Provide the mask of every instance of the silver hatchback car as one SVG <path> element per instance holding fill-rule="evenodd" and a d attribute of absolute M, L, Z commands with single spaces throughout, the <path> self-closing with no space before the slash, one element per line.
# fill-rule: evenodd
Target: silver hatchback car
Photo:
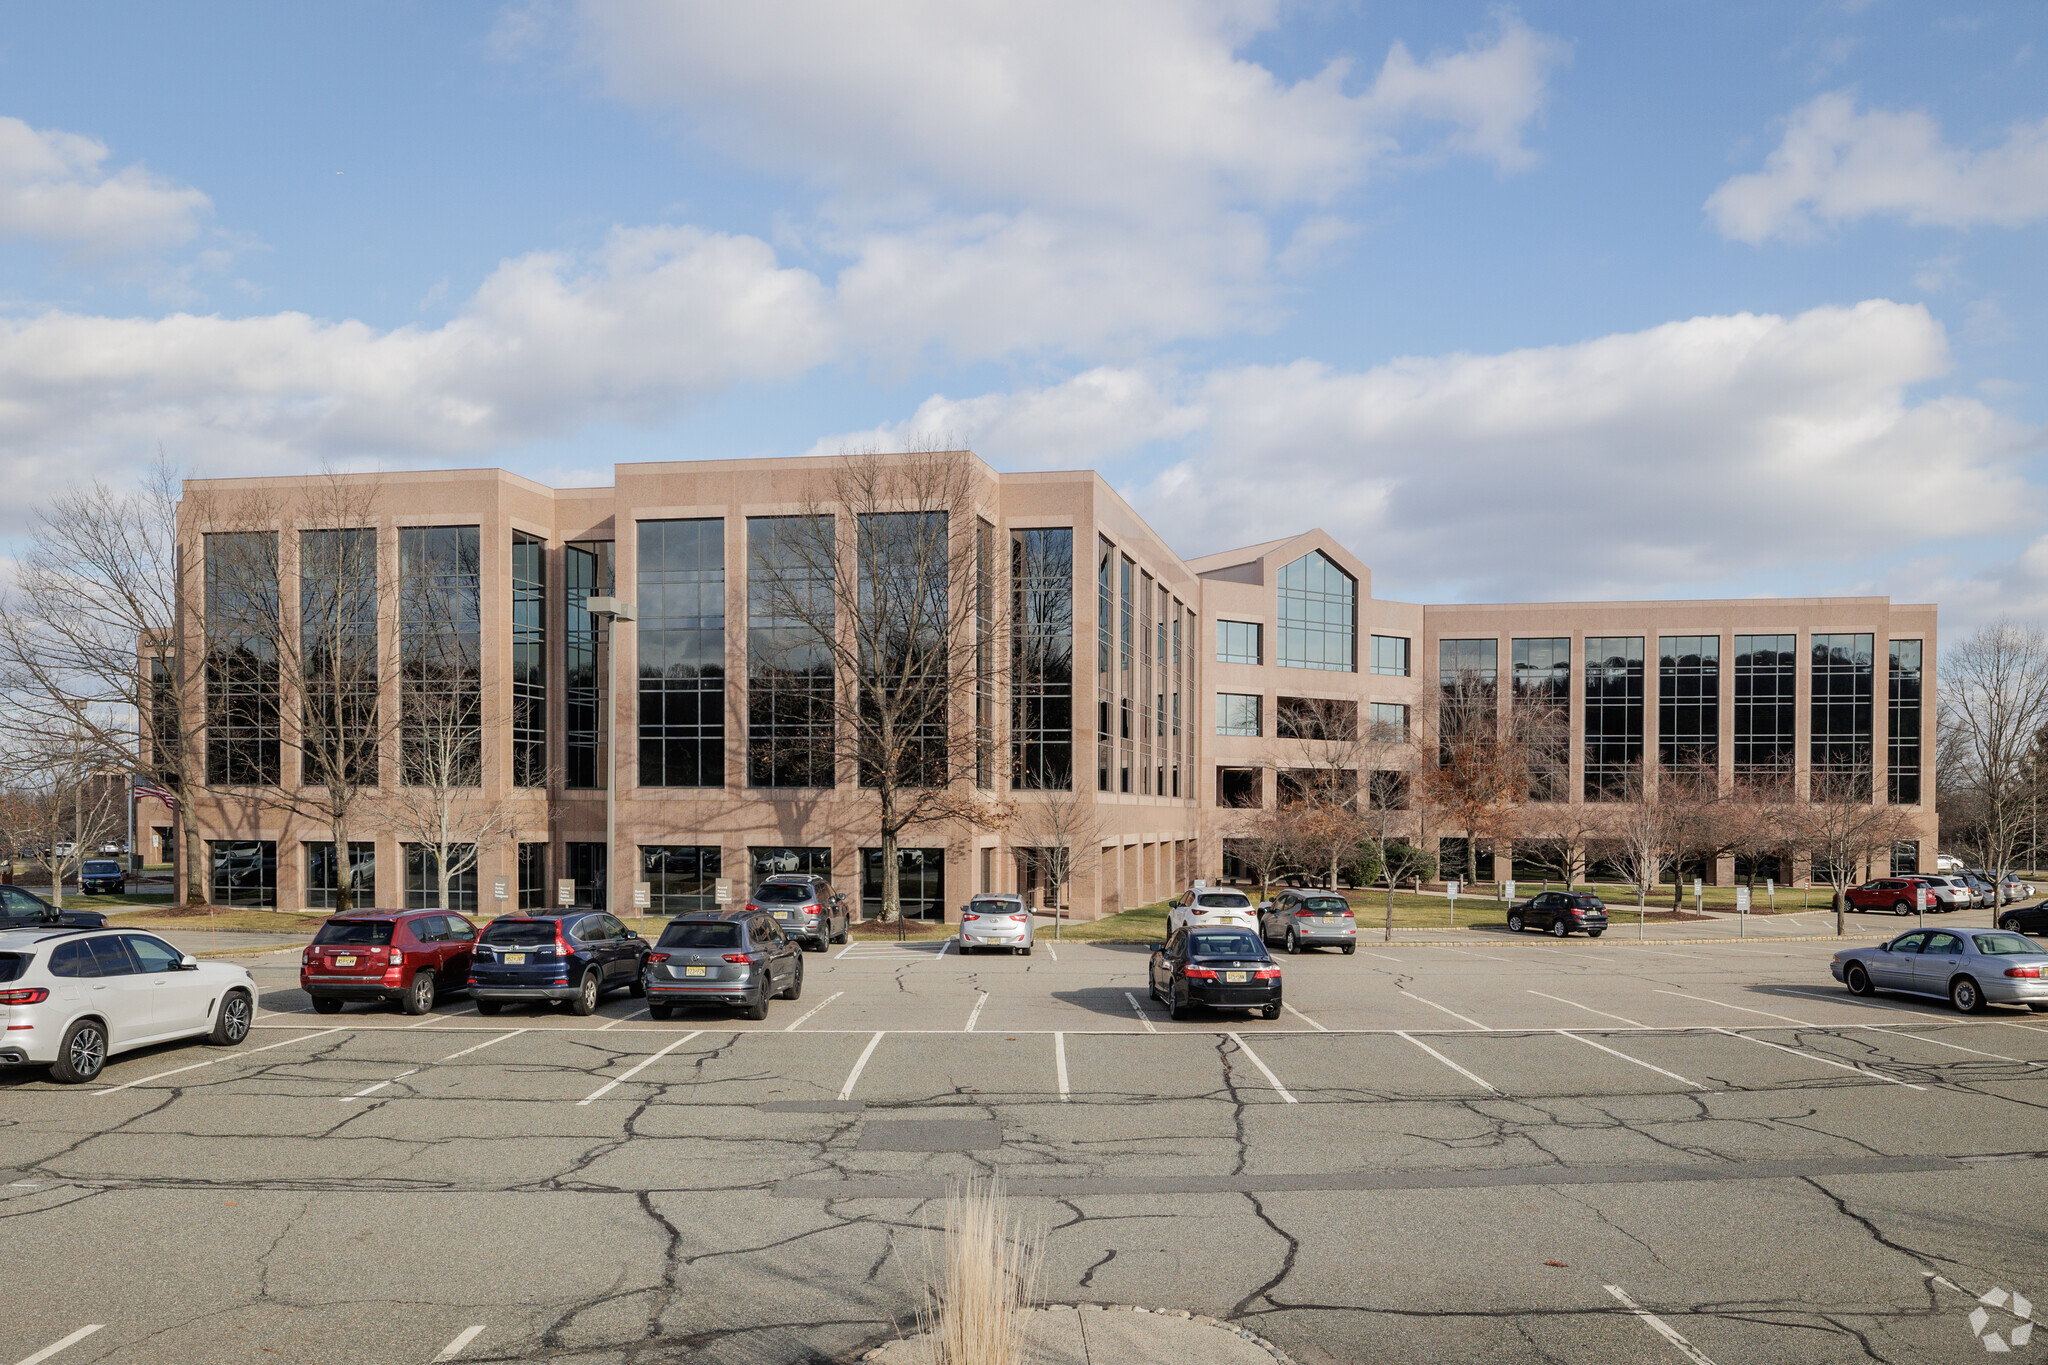
<path fill-rule="evenodd" d="M 957 943 L 962 954 L 981 948 L 1005 948 L 1014 953 L 1031 954 L 1035 939 L 1034 928 L 1029 908 L 1019 895 L 979 895 L 962 907 Z"/>
<path fill-rule="evenodd" d="M 1842 950 L 1834 955 L 1830 973 L 1854 994 L 1868 996 L 1882 989 L 1948 998 L 1959 1012 L 1974 1013 L 1988 1003 L 2024 1005 L 2035 1011 L 2048 1011 L 2048 952 L 2022 934 L 1999 930 L 1914 929 L 1884 944 Z"/>

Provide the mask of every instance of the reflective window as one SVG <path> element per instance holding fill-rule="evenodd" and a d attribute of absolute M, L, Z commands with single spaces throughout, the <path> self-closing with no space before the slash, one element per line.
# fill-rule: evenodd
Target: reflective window
<path fill-rule="evenodd" d="M 835 627 L 836 528 L 830 516 L 807 517 L 753 517 L 748 519 L 748 782 L 750 786 L 820 788 L 834 786 L 835 676 L 831 638 Z"/>
<path fill-rule="evenodd" d="M 1243 622 L 1218 619 L 1217 624 L 1217 662 L 1256 665 L 1262 664 L 1262 624 L 1254 622 Z"/>
<path fill-rule="evenodd" d="M 1864 801 L 1873 799 L 1872 779 L 1874 704 L 1873 634 L 1836 634 L 1812 636 L 1811 713 L 1811 793 L 1816 800 L 1838 797 Z"/>
<path fill-rule="evenodd" d="M 1372 660 L 1371 671 L 1375 674 L 1393 676 L 1410 676 L 1410 643 L 1409 638 L 1375 635 L 1371 639 Z"/>
<path fill-rule="evenodd" d="M 373 528 L 302 531 L 300 535 L 300 620 L 302 684 L 301 781 L 308 786 L 378 786 L 377 748 L 379 684 L 377 535 Z"/>
<path fill-rule="evenodd" d="M 1738 635 L 1734 637 L 1733 717 L 1734 779 L 1745 786 L 1789 783 L 1793 772 L 1795 749 L 1797 643 L 1795 635 Z"/>
<path fill-rule="evenodd" d="M 1112 572 L 1115 550 L 1108 540 L 1100 539 L 1098 549 L 1098 614 L 1097 745 L 1098 791 L 1111 791 L 1113 731 L 1111 715 L 1115 702 L 1112 678 L 1114 599 Z"/>
<path fill-rule="evenodd" d="M 722 850 L 717 846 L 640 846 L 641 876 L 648 883 L 650 895 L 649 914 L 669 917 L 716 911 L 716 883 L 722 876 Z"/>
<path fill-rule="evenodd" d="M 1639 781 L 1643 753 L 1644 703 L 1644 637 L 1588 637 L 1585 642 L 1585 761 L 1584 794 L 1587 800 L 1623 799 L 1633 781 Z"/>
<path fill-rule="evenodd" d="M 208 785 L 275 786 L 280 782 L 280 681 L 276 631 L 278 623 L 277 537 L 269 532 L 210 534 L 205 537 L 206 761 Z"/>
<path fill-rule="evenodd" d="M 1475 753 L 1474 746 L 1484 746 L 1497 731 L 1498 640 L 1476 638 L 1472 639 L 1440 639 L 1438 720 L 1439 766 L 1449 766 L 1462 753 Z"/>
<path fill-rule="evenodd" d="M 450 869 L 447 904 L 442 904 L 438 850 L 426 844 L 406 843 L 401 846 L 405 863 L 405 909 L 440 908 L 477 913 L 477 870 L 475 845 L 454 843 L 448 847 Z"/>
<path fill-rule="evenodd" d="M 1390 742 L 1400 743 L 1407 741 L 1409 726 L 1409 706 L 1401 704 L 1372 703 L 1370 707 L 1370 721 L 1375 738 Z"/>
<path fill-rule="evenodd" d="M 550 903 L 550 889 L 547 882 L 546 869 L 548 845 L 543 842 L 522 842 L 518 845 L 517 904 L 518 909 L 545 909 Z"/>
<path fill-rule="evenodd" d="M 338 863 L 332 841 L 304 843 L 307 861 L 306 899 L 308 908 L 338 909 Z M 375 882 L 375 846 L 373 842 L 349 841 L 351 908 L 377 905 Z"/>
<path fill-rule="evenodd" d="M 610 541 L 572 542 L 564 546 L 564 641 L 565 787 L 572 789 L 603 789 L 608 783 L 609 764 L 606 699 L 608 684 L 608 638 L 600 636 L 597 620 L 590 615 L 585 604 L 590 596 L 610 595 L 615 591 L 614 544 Z"/>
<path fill-rule="evenodd" d="M 724 785 L 725 670 L 725 600 L 724 523 L 720 518 L 639 522 L 638 526 L 639 784 L 644 787 L 718 787 Z"/>
<path fill-rule="evenodd" d="M 1922 640 L 1891 640 L 1889 647 L 1889 713 L 1888 800 L 1891 804 L 1912 805 L 1921 801 L 1922 659 Z"/>
<path fill-rule="evenodd" d="M 1570 737 L 1569 704 L 1571 643 L 1568 637 L 1518 638 L 1512 641 L 1512 701 L 1517 729 L 1530 754 L 1528 800 L 1551 802 L 1568 800 Z"/>
<path fill-rule="evenodd" d="M 245 908 L 276 908 L 276 848 L 275 841 L 209 841 L 212 865 L 212 904 Z"/>
<path fill-rule="evenodd" d="M 1258 737 L 1261 733 L 1261 719 L 1262 697 L 1254 694 L 1217 693 L 1217 735 Z"/>
<path fill-rule="evenodd" d="M 1071 528 L 1013 530 L 1011 540 L 1011 783 L 1021 790 L 1071 790 L 1073 785 L 1073 544 Z"/>
<path fill-rule="evenodd" d="M 1277 663 L 1283 667 L 1352 672 L 1356 670 L 1356 581 L 1320 552 L 1311 552 L 1283 568 L 1279 575 Z"/>
<path fill-rule="evenodd" d="M 545 541 L 515 529 L 512 541 L 512 765 L 514 785 L 524 787 L 544 787 L 547 775 L 547 670 L 545 646 Z"/>
<path fill-rule="evenodd" d="M 943 919 L 945 906 L 945 850 L 941 848 L 898 848 L 899 899 L 903 916 L 910 919 Z M 861 896 L 864 917 L 879 917 L 883 903 L 883 865 L 881 849 L 865 848 L 861 850 L 862 877 Z"/>
<path fill-rule="evenodd" d="M 872 721 L 860 731 L 859 778 L 863 785 L 875 785 L 884 764 L 892 764 L 896 781 L 906 786 L 941 787 L 949 780 L 952 710 L 950 617 L 952 559 L 950 521 L 944 512 L 861 513 L 856 525 L 865 696 L 861 703 Z M 892 733 L 885 743 L 879 718 L 890 715 Z"/>
<path fill-rule="evenodd" d="M 1668 769 L 1716 770 L 1719 762 L 1719 636 L 1660 637 L 1659 680 L 1659 762 Z"/>
<path fill-rule="evenodd" d="M 481 616 L 478 526 L 400 527 L 401 780 L 408 785 L 439 788 L 480 786 L 482 778 Z"/>

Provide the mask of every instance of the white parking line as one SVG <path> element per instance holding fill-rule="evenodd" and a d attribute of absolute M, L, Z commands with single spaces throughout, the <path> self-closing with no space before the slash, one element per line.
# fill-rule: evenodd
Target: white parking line
<path fill-rule="evenodd" d="M 337 1026 L 258 1048 L 224 1054 L 208 1061 L 177 1068 L 93 1092 L 96 1096 L 110 1094 L 167 1077 L 212 1065 L 244 1055 L 250 1055 L 319 1037 L 343 1030 L 343 1026 Z"/>
<path fill-rule="evenodd" d="M 1493 1031 L 1490 1027 L 1435 1002 L 1415 994 L 1403 987 L 1402 995 L 1439 1010 L 1470 1025 L 1474 1028 L 1483 1031 Z"/>
<path fill-rule="evenodd" d="M 1134 994 L 1127 991 L 1125 995 L 1134 1012 L 1143 1024 L 1148 1033 L 1156 1033 L 1157 1030 L 1146 1011 L 1136 999 Z"/>
<path fill-rule="evenodd" d="M 948 938 L 940 947 L 937 957 L 943 957 L 956 944 L 954 939 Z"/>
<path fill-rule="evenodd" d="M 1801 995 L 1855 1005 L 1866 1008 L 1875 1008 L 1907 1013 L 1924 1019 L 1937 1019 L 1947 1017 L 1947 1011 L 1941 1014 L 1930 1013 L 1927 1008 L 1916 1008 L 1903 1004 L 1897 1004 L 1886 1001 L 1865 999 L 1846 992 L 1837 993 L 1795 986 L 1783 988 Z"/>
<path fill-rule="evenodd" d="M 413 1068 L 400 1073 L 394 1077 L 374 1084 L 347 1097 L 341 1097 L 340 1102 L 349 1102 L 367 1096 L 392 1084 L 398 1079 L 417 1073 L 420 1068 Z"/>
<path fill-rule="evenodd" d="M 1417 1046 L 1442 1063 L 1482 1088 L 1496 1094 L 1503 1093 L 1491 1084 L 1422 1041 L 1403 1031 L 1396 1031 L 1396 1035 Z"/>
<path fill-rule="evenodd" d="M 451 1361 L 457 1358 L 472 1341 L 485 1330 L 483 1325 L 475 1325 L 467 1328 L 459 1334 L 434 1357 L 435 1363 Z"/>
<path fill-rule="evenodd" d="M 834 960 L 843 959 L 853 952 L 856 948 L 862 946 L 859 942 L 849 942 L 838 954 L 834 955 Z"/>
<path fill-rule="evenodd" d="M 1067 1101 L 1071 1099 L 1063 1032 L 1055 1032 L 1055 1056 L 1057 1083 L 1061 1101 Z"/>
<path fill-rule="evenodd" d="M 1711 1088 L 1669 1071 L 1567 1030 L 1557 1030 L 1561 1035 L 1581 1042 L 1621 1059 L 1653 1071 L 1691 1087 L 1703 1090 L 1711 1090 Z"/>
<path fill-rule="evenodd" d="M 528 1031 L 522 1028 L 513 1030 L 509 1032 L 443 1057 L 439 1061 L 444 1062 L 465 1056 Z"/>
<path fill-rule="evenodd" d="M 1283 1004 L 1285 1009 L 1319 1032 L 1329 1032 L 1327 1028 L 1304 1014 L 1297 1009 L 1291 1004 Z"/>
<path fill-rule="evenodd" d="M 1047 944 L 1047 950 L 1053 962 L 1059 961 L 1056 949 L 1052 944 Z"/>
<path fill-rule="evenodd" d="M 830 995 L 785 1027 L 783 1031 L 795 1031 L 797 1027 L 810 1019 L 845 993 L 841 991 Z"/>
<path fill-rule="evenodd" d="M 578 1107 L 586 1106 L 620 1084 L 630 1079 L 644 1069 L 703 1032 L 699 1030 L 677 1039 L 614 1079 L 607 1082 L 578 1103 Z"/>
<path fill-rule="evenodd" d="M 968 1032 L 974 1031 L 976 1022 L 989 997 L 989 993 L 983 990 L 971 1012 L 963 1031 Z"/>
<path fill-rule="evenodd" d="M 598 1027 L 595 1031 L 603 1031 L 615 1027 L 630 1020 L 650 1016 L 650 1010 L 643 1008 L 633 1013 L 622 1016 Z"/>
<path fill-rule="evenodd" d="M 1604 1289 L 1632 1313 L 1651 1327 L 1668 1341 L 1694 1365 L 1713 1365 L 1712 1361 L 1660 1318 L 1637 1305 L 1633 1299 L 1619 1287 L 1607 1284 Z"/>
<path fill-rule="evenodd" d="M 1802 1027 L 1815 1028 L 1820 1026 L 1786 1016 L 1698 996 L 1685 992 L 1679 992 L 1657 989 L 1656 993 L 1664 994 L 1715 1005 L 1734 1010 L 1782 1020 Z"/>
<path fill-rule="evenodd" d="M 1622 1022 L 1638 1028 L 1648 1027 L 1632 1019 L 1588 1006 L 1543 992 L 1530 989 L 1529 993 L 1591 1013 Z"/>
<path fill-rule="evenodd" d="M 1784 1046 L 1717 1026 L 1711 1026 L 1713 1031 L 1775 1049 L 1803 1059 L 1853 1071 L 1908 1088 L 1924 1092 L 1926 1087 L 1906 1082 L 1869 1068 L 1815 1055 L 1809 1052 Z"/>
<path fill-rule="evenodd" d="M 885 1031 L 876 1031 L 851 1070 L 837 1098 L 843 1102 L 851 1099 L 853 1091 L 866 1065 L 885 1035 Z"/>
<path fill-rule="evenodd" d="M 1392 962 L 1400 962 L 1404 960 L 1382 953 L 1374 952 L 1360 948 L 1358 951 L 1363 954 L 1369 956 Z"/>
<path fill-rule="evenodd" d="M 1299 1101 L 1280 1083 L 1272 1071 L 1244 1041 L 1239 1034 L 1232 1032 L 1227 1035 L 1266 1078 L 1268 1082 L 1286 1103 L 1293 1104 Z"/>
<path fill-rule="evenodd" d="M 1980 1056 L 2037 1067 L 2048 1066 L 2048 1062 L 2031 1061 L 1974 1049 L 1913 1033 L 1901 1026 L 1860 1025 L 1855 1027 L 1871 1031 L 1878 1031 L 1894 1037 L 1902 1037 Z"/>
<path fill-rule="evenodd" d="M 105 1324 L 92 1324 L 81 1328 L 62 1339 L 34 1353 L 20 1361 L 17 1365 L 38 1365 L 103 1328 Z"/>

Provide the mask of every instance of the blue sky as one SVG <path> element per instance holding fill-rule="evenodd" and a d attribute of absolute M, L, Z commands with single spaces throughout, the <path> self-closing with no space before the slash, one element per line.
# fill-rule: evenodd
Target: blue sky
<path fill-rule="evenodd" d="M 37 491 L 81 476 L 125 480 L 160 447 L 194 473 L 499 464 L 555 483 L 604 481 L 613 461 L 785 454 L 945 438 L 1009 468 L 1100 467 L 1185 555 L 1323 523 L 1374 565 L 1380 595 L 1441 600 L 1880 592 L 1942 603 L 1949 631 L 1999 613 L 2048 615 L 2042 316 L 2048 300 L 2048 12 L 2038 5 L 1776 4 L 1065 3 L 692 6 L 619 3 L 13 7 L 0 43 L 0 435 L 17 532 Z"/>

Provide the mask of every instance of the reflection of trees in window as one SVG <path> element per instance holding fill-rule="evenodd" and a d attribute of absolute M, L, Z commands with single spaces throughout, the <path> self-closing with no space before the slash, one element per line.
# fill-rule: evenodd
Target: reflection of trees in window
<path fill-rule="evenodd" d="M 374 787 L 378 784 L 378 703 L 379 697 L 377 533 L 371 528 L 305 531 L 300 534 L 300 624 L 303 683 L 302 782 L 308 786 L 347 785 Z"/>
<path fill-rule="evenodd" d="M 1374 635 L 1371 639 L 1372 660 L 1371 669 L 1374 674 L 1392 676 L 1410 676 L 1410 641 L 1404 637 L 1397 637 Z"/>
<path fill-rule="evenodd" d="M 1183 794 L 1181 773 L 1185 752 L 1183 721 L 1183 695 L 1186 676 L 1186 661 L 1192 652 L 1192 634 L 1183 630 L 1186 611 L 1176 599 L 1172 604 L 1173 626 L 1172 638 L 1173 682 L 1172 706 L 1173 766 L 1171 782 L 1171 795 L 1179 799 Z M 1188 655 L 1183 654 L 1184 634 L 1187 640 Z"/>
<path fill-rule="evenodd" d="M 995 705 L 995 605 L 996 573 L 994 527 L 986 521 L 976 518 L 975 590 L 975 786 L 985 790 L 994 787 Z"/>
<path fill-rule="evenodd" d="M 669 916 L 716 911 L 716 883 L 722 875 L 722 852 L 719 846 L 640 846 L 642 877 L 649 885 L 651 915 Z"/>
<path fill-rule="evenodd" d="M 1659 762 L 1666 769 L 1684 768 L 1715 769 L 1719 762 L 1719 636 L 1662 637 L 1660 641 L 1659 690 L 1660 716 Z"/>
<path fill-rule="evenodd" d="M 212 533 L 205 536 L 207 772 L 208 785 L 275 786 L 281 781 L 280 684 L 277 641 L 271 634 L 278 616 L 277 536 L 271 532 Z M 216 883 L 221 867 L 216 855 Z"/>
<path fill-rule="evenodd" d="M 1621 800 L 1642 758 L 1644 718 L 1644 637 L 1587 637 L 1585 644 L 1585 766 L 1584 793 L 1587 800 Z"/>
<path fill-rule="evenodd" d="M 1097 758 L 1099 791 L 1111 791 L 1112 741 L 1111 713 L 1114 701 L 1111 667 L 1113 653 L 1112 626 L 1114 603 L 1112 576 L 1114 549 L 1108 540 L 1100 539 L 1098 553 L 1098 603 Z"/>
<path fill-rule="evenodd" d="M 1922 642 L 1918 640 L 1891 640 L 1889 647 L 1889 732 L 1888 799 L 1892 804 L 1915 805 L 1921 801 Z"/>
<path fill-rule="evenodd" d="M 1262 698 L 1255 694 L 1217 693 L 1217 709 L 1216 734 L 1229 736 L 1256 737 L 1261 734 L 1261 714 Z"/>
<path fill-rule="evenodd" d="M 478 786 L 482 779 L 482 732 L 479 527 L 471 526 L 400 528 L 400 575 L 401 761 L 407 784 L 441 787 Z"/>
<path fill-rule="evenodd" d="M 1512 700 L 1517 734 L 1526 742 L 1530 781 L 1527 799 L 1538 802 L 1561 802 L 1569 799 L 1570 728 L 1569 724 L 1570 640 L 1567 636 L 1547 638 L 1517 638 L 1512 641 Z"/>
<path fill-rule="evenodd" d="M 1135 623 L 1134 578 L 1135 566 L 1130 558 L 1122 557 L 1120 578 L 1119 723 L 1120 752 L 1118 790 L 1122 793 L 1132 793 L 1132 768 L 1134 755 L 1135 657 L 1134 641 Z"/>
<path fill-rule="evenodd" d="M 861 605 L 864 621 L 862 666 L 866 676 L 861 698 L 873 721 L 864 731 L 861 784 L 875 786 L 882 766 L 893 761 L 896 780 L 907 786 L 937 788 L 947 784 L 950 657 L 948 598 L 948 517 L 943 512 L 881 512 L 861 514 L 857 520 Z"/>
<path fill-rule="evenodd" d="M 641 521 L 638 525 L 639 785 L 647 787 L 716 787 L 724 785 L 725 655 L 725 584 L 723 519 Z"/>
<path fill-rule="evenodd" d="M 436 908 L 477 914 L 477 874 L 475 845 L 448 845 L 449 867 L 444 902 L 439 849 L 428 844 L 406 843 L 401 846 L 405 862 L 405 908 L 410 909 Z"/>
<path fill-rule="evenodd" d="M 525 532 L 513 531 L 511 567 L 512 595 L 512 767 L 514 786 L 540 787 L 547 781 L 547 699 L 545 629 L 546 582 L 544 541 Z"/>
<path fill-rule="evenodd" d="M 835 785 L 833 661 L 822 640 L 835 629 L 833 583 L 836 538 L 832 518 L 756 517 L 748 518 L 748 784 L 755 787 L 820 788 Z"/>
<path fill-rule="evenodd" d="M 1018 529 L 1011 533 L 1011 710 L 1012 786 L 1021 790 L 1069 790 L 1072 786 L 1073 604 L 1073 532 L 1067 528 Z"/>
<path fill-rule="evenodd" d="M 564 786 L 571 789 L 601 789 L 607 785 L 608 761 L 606 691 L 609 673 L 596 621 L 587 610 L 587 598 L 614 593 L 614 543 L 609 541 L 570 542 L 564 547 L 565 765 Z"/>
<path fill-rule="evenodd" d="M 1449 765 L 1461 744 L 1483 741 L 1497 729 L 1497 682 L 1498 642 L 1494 639 L 1444 639 L 1439 642 L 1439 690 L 1437 725 L 1440 766 Z"/>
<path fill-rule="evenodd" d="M 1282 696 L 1276 699 L 1275 733 L 1278 738 L 1309 740 L 1348 741 L 1358 738 L 1356 701 Z"/>
<path fill-rule="evenodd" d="M 943 919 L 945 911 L 945 849 L 898 847 L 897 854 L 900 914 L 908 919 Z M 885 903 L 883 850 L 863 847 L 860 851 L 862 870 L 861 895 L 863 916 L 872 918 L 881 915 Z"/>
<path fill-rule="evenodd" d="M 1284 567 L 1279 574 L 1276 662 L 1283 667 L 1356 672 L 1356 581 L 1319 551 L 1312 551 Z"/>
<path fill-rule="evenodd" d="M 1812 640 L 1811 756 L 1814 791 L 1824 786 L 1843 794 L 1849 784 L 1867 784 L 1873 759 L 1873 636 L 1869 634 L 1813 635 Z M 1873 799 L 1868 787 L 1859 785 L 1861 801 Z"/>
<path fill-rule="evenodd" d="M 304 843 L 307 860 L 306 900 L 308 908 L 341 909 L 339 895 L 339 868 L 333 841 Z M 348 862 L 352 906 L 372 906 L 377 904 L 375 885 L 375 846 L 373 842 L 350 841 Z"/>
<path fill-rule="evenodd" d="M 1240 767 L 1218 767 L 1217 772 L 1217 805 L 1228 808 L 1257 808 L 1263 804 L 1263 777 L 1261 769 Z"/>
<path fill-rule="evenodd" d="M 1139 669 L 1137 677 L 1137 745 L 1138 789 L 1143 794 L 1155 794 L 1154 773 L 1155 705 L 1153 681 L 1154 659 L 1154 581 L 1151 574 L 1141 571 L 1139 579 L 1138 616 Z"/>
<path fill-rule="evenodd" d="M 1369 720 L 1373 739 L 1378 742 L 1394 744 L 1405 744 L 1409 737 L 1409 707 L 1404 704 L 1382 703 L 1371 703 Z"/>
<path fill-rule="evenodd" d="M 1796 707 L 1796 636 L 1788 635 L 1738 635 L 1734 637 L 1733 753 L 1735 782 L 1741 786 L 1775 785 L 1790 781 L 1794 766 Z"/>

